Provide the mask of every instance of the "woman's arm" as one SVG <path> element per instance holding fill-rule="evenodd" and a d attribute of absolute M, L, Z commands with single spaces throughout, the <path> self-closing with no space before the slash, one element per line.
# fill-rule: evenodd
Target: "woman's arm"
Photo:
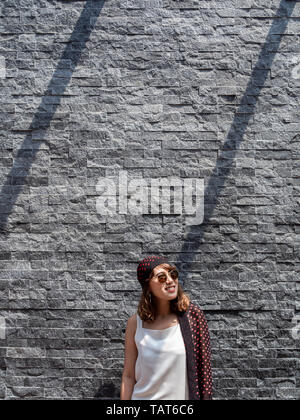
<path fill-rule="evenodd" d="M 132 395 L 134 386 L 136 382 L 135 377 L 135 366 L 138 354 L 138 351 L 135 342 L 134 338 L 136 330 L 137 321 L 135 314 L 128 320 L 126 328 L 125 339 L 125 350 L 124 367 L 122 377 L 120 397 L 121 400 L 130 400 Z"/>

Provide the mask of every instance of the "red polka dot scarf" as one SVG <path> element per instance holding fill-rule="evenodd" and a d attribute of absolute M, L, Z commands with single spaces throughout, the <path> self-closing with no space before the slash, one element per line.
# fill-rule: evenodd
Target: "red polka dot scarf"
<path fill-rule="evenodd" d="M 189 400 L 212 400 L 212 385 L 211 362 L 211 353 L 209 332 L 207 322 L 203 312 L 197 305 L 190 303 L 188 310 L 183 315 L 179 316 L 179 320 L 186 349 L 188 379 L 189 385 Z"/>
<path fill-rule="evenodd" d="M 142 287 L 143 287 L 146 281 L 150 275 L 153 269 L 154 268 L 158 265 L 162 264 L 163 263 L 168 263 L 168 261 L 166 257 L 162 256 L 151 256 L 144 258 L 139 264 L 137 270 L 137 277 Z"/>

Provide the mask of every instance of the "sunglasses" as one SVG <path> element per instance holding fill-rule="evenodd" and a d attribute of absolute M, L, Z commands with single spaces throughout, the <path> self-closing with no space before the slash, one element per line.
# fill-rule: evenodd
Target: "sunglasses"
<path fill-rule="evenodd" d="M 157 275 L 153 277 L 157 277 L 158 281 L 161 283 L 165 283 L 167 280 L 167 274 L 165 273 L 160 273 Z M 179 274 L 177 270 L 176 269 L 172 269 L 168 274 L 172 279 L 173 280 L 177 280 L 179 276 Z"/>

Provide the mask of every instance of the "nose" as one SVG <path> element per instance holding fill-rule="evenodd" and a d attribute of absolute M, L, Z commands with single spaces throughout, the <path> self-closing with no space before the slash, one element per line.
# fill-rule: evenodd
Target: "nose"
<path fill-rule="evenodd" d="M 171 273 L 167 273 L 167 278 L 166 283 L 167 283 L 170 284 L 168 283 L 173 283 L 173 280 L 170 274 Z"/>

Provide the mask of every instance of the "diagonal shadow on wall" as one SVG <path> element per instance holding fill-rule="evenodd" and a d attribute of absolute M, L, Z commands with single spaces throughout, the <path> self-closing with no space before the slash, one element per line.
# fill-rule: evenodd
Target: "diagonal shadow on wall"
<path fill-rule="evenodd" d="M 283 36 L 286 30 L 287 25 L 296 4 L 296 0 L 282 0 L 275 15 L 264 44 L 262 48 L 255 66 L 252 72 L 247 86 L 237 110 L 225 141 L 220 151 L 214 168 L 210 177 L 204 193 L 205 212 L 203 224 L 199 226 L 191 226 L 184 239 L 184 243 L 177 258 L 176 265 L 182 268 L 182 279 L 184 285 L 187 273 L 192 264 L 195 253 L 201 246 L 204 241 L 204 235 L 208 227 L 219 199 L 221 193 L 225 186 L 226 180 L 229 175 L 237 153 L 242 141 L 250 120 L 255 112 L 255 107 L 259 96 L 264 85 Z"/>
<path fill-rule="evenodd" d="M 13 166 L 8 175 L 6 181 L 1 190 L 0 225 L 0 232 L 8 233 L 6 225 L 8 218 L 12 211 L 18 197 L 27 181 L 30 170 L 40 146 L 44 143 L 43 137 L 48 129 L 72 76 L 72 71 L 63 78 L 59 77 L 60 69 L 64 68 L 64 60 L 71 60 L 73 72 L 79 61 L 81 54 L 84 49 L 106 0 L 87 0 L 85 5 L 71 35 L 66 47 L 62 54 L 55 71 L 32 121 L 28 129 L 28 133 L 25 138 L 15 157 Z M 32 139 L 32 133 L 36 130 L 42 130 L 42 134 L 37 142 Z M 50 108 L 47 99 L 50 95 L 53 103 L 51 111 L 45 113 L 45 109 Z"/>

